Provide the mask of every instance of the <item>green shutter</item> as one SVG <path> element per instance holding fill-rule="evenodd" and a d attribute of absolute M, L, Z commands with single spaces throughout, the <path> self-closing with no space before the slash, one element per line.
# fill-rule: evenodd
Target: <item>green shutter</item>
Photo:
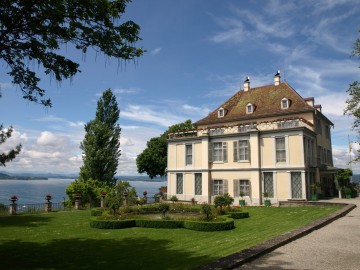
<path fill-rule="evenodd" d="M 233 180 L 233 195 L 234 197 L 238 197 L 240 192 L 239 191 L 239 180 Z"/>
<path fill-rule="evenodd" d="M 227 162 L 227 142 L 223 142 L 223 162 Z"/>
<path fill-rule="evenodd" d="M 223 190 L 224 194 L 228 193 L 228 180 L 223 180 Z"/>
<path fill-rule="evenodd" d="M 236 162 L 238 161 L 238 143 L 239 142 L 235 141 L 233 143 L 233 161 Z"/>
<path fill-rule="evenodd" d="M 213 143 L 209 142 L 208 149 L 208 162 L 212 162 L 213 160 L 212 156 L 213 154 Z"/>

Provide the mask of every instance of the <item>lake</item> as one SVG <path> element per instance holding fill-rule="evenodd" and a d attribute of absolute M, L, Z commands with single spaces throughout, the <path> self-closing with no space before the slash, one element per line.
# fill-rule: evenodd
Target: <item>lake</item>
<path fill-rule="evenodd" d="M 10 203 L 9 199 L 12 195 L 16 195 L 18 198 L 17 204 L 30 204 L 43 203 L 46 194 L 51 194 L 53 198 L 52 202 L 56 203 L 59 202 L 63 202 L 67 197 L 65 190 L 68 185 L 75 180 L 71 179 L 65 179 L 49 178 L 49 180 L 0 180 L 0 203 L 8 205 Z M 136 189 L 138 196 L 142 196 L 143 190 L 148 192 L 147 198 L 151 198 L 156 193 L 161 186 L 166 186 L 168 182 L 142 181 L 129 181 L 130 185 Z"/>

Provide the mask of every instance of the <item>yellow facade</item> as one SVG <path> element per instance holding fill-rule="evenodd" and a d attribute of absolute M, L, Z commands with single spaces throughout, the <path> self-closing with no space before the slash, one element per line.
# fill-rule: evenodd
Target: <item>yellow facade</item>
<path fill-rule="evenodd" d="M 233 120 L 243 101 L 248 96 L 249 101 L 255 94 L 240 92 L 227 102 L 219 108 L 231 108 L 218 115 L 216 110 L 207 117 L 197 123 L 196 127 L 197 132 L 191 136 L 179 136 L 172 134 L 168 141 L 168 196 L 176 195 L 180 200 L 204 202 L 211 203 L 216 196 L 226 193 L 235 198 L 235 205 L 239 204 L 240 192 L 244 194 L 243 199 L 250 205 L 261 205 L 264 200 L 263 192 L 269 193 L 269 198 L 273 204 L 281 200 L 296 199 L 308 200 L 311 196 L 309 186 L 313 182 L 332 175 L 323 168 L 332 167 L 331 143 L 330 128 L 332 124 L 317 108 L 313 108 L 287 85 L 282 85 L 274 87 L 266 86 L 266 90 L 274 92 L 272 99 L 279 91 L 279 99 L 282 106 L 294 106 L 294 113 L 290 114 L 284 108 L 283 113 L 285 117 L 278 112 L 271 117 L 271 109 L 267 107 L 263 117 L 258 116 L 252 120 L 245 114 L 238 117 L 238 121 Z M 261 110 L 261 103 L 256 105 L 251 109 Z M 234 98 L 239 97 L 238 105 L 234 106 Z M 229 116 L 229 122 L 224 119 L 226 112 Z M 263 91 L 267 93 L 263 88 L 251 91 Z M 277 103 L 271 101 L 268 106 L 272 106 Z"/>

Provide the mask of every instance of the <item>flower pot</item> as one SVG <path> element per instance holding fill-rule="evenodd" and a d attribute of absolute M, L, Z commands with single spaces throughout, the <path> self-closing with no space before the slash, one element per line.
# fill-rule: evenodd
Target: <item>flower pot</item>
<path fill-rule="evenodd" d="M 271 201 L 269 200 L 265 200 L 264 203 L 265 206 L 271 206 Z"/>
<path fill-rule="evenodd" d="M 245 200 L 239 200 L 239 205 L 241 206 L 245 206 L 246 202 L 245 204 Z"/>
<path fill-rule="evenodd" d="M 313 194 L 311 197 L 312 202 L 313 201 L 317 201 L 318 199 L 318 195 L 317 194 Z"/>
<path fill-rule="evenodd" d="M 350 199 L 351 198 L 351 194 L 347 194 L 345 195 L 346 199 Z"/>

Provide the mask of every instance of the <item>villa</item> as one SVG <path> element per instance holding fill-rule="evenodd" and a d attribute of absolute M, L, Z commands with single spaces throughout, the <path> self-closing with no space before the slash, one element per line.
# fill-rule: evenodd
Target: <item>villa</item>
<path fill-rule="evenodd" d="M 313 193 L 320 193 L 327 197 L 336 195 L 335 178 L 336 171 L 333 165 L 331 139 L 331 128 L 333 124 L 321 111 L 321 105 L 315 105 L 314 98 L 303 98 L 286 82 L 281 82 L 280 71 L 274 75 L 274 84 L 251 88 L 249 76 L 244 82 L 244 89 L 239 91 L 206 117 L 194 123 L 195 129 L 170 134 L 168 140 L 168 162 L 167 166 L 168 196 L 176 195 L 181 200 L 212 203 L 217 195 L 228 193 L 235 198 L 235 205 L 239 203 L 240 192 L 247 205 L 258 205 L 263 203 L 264 198 L 263 194 L 267 193 L 272 203 L 285 200 L 310 200 Z"/>

